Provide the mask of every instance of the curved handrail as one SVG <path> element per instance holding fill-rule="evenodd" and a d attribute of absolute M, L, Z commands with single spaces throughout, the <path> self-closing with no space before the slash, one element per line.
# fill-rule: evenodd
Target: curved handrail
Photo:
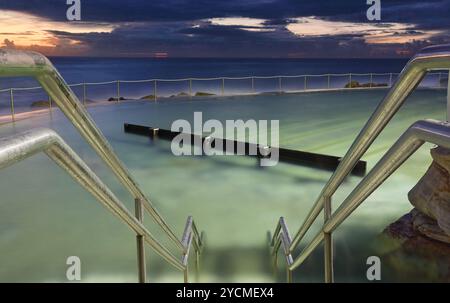
<path fill-rule="evenodd" d="M 302 251 L 300 255 L 288 267 L 288 273 L 298 267 L 314 250 L 324 239 L 325 282 L 333 282 L 333 252 L 332 233 L 336 227 L 344 221 L 358 205 L 364 201 L 393 171 L 387 170 L 376 177 L 383 180 L 376 186 L 371 188 L 371 183 L 377 184 L 378 181 L 370 180 L 376 172 L 375 168 L 380 169 L 378 165 L 386 165 L 397 168 L 395 163 L 385 163 L 380 161 L 354 190 L 351 195 L 344 201 L 336 212 L 332 215 L 331 206 L 331 200 L 332 196 L 367 150 L 413 91 L 429 71 L 443 69 L 450 69 L 450 44 L 429 47 L 424 49 L 410 60 L 402 71 L 397 80 L 380 103 L 358 135 L 334 172 L 322 190 L 303 223 L 290 243 L 289 254 L 293 253 L 322 210 L 324 210 L 324 224 L 322 229 Z M 394 157 L 396 152 L 400 152 L 400 156 L 408 155 L 403 161 L 407 159 L 410 151 L 399 148 L 400 143 L 396 143 L 385 156 Z M 275 241 L 281 231 L 281 219 L 277 226 L 271 242 L 275 256 L 280 246 Z M 437 137 L 430 128 L 426 134 L 430 136 L 431 143 L 445 135 L 439 133 Z M 416 135 L 414 130 L 419 126 L 415 124 L 398 142 L 402 141 L 405 136 L 409 138 Z M 417 141 L 429 139 L 418 136 L 415 144 L 422 145 Z M 442 146 L 450 146 L 449 142 L 444 142 Z M 440 124 L 447 128 L 448 124 Z M 433 123 L 429 121 L 418 123 Z M 382 161 L 388 161 L 383 157 Z"/>
<path fill-rule="evenodd" d="M 290 246 L 290 251 L 293 252 L 296 248 L 323 208 L 326 201 L 330 199 L 331 197 L 349 174 L 355 165 L 399 109 L 406 99 L 413 91 L 427 73 L 432 70 L 445 69 L 450 69 L 450 45 L 442 45 L 425 48 L 410 60 L 402 71 L 397 80 L 367 122 L 341 161 L 338 167 L 324 187 L 305 220 L 295 235 Z"/>
<path fill-rule="evenodd" d="M 36 78 L 41 85 L 48 94 L 79 132 L 111 169 L 119 180 L 136 199 L 140 199 L 146 209 L 156 222 L 180 250 L 184 250 L 184 246 L 152 204 L 146 197 L 127 169 L 117 156 L 108 142 L 87 111 L 50 61 L 44 56 L 38 53 L 34 52 L 4 49 L 0 49 L 0 76 L 28 76 Z"/>
<path fill-rule="evenodd" d="M 186 266 L 155 239 L 153 235 L 149 232 L 143 224 L 136 219 L 111 191 L 99 178 L 84 162 L 64 141 L 57 133 L 49 129 L 37 129 L 28 131 L 9 137 L 0 139 L 0 169 L 4 168 L 40 152 L 44 152 L 56 163 L 67 172 L 83 187 L 88 191 L 111 212 L 138 234 L 143 236 L 145 241 L 161 256 L 176 268 L 183 271 L 185 270 Z"/>
<path fill-rule="evenodd" d="M 326 235 L 330 234 L 338 228 L 342 222 L 352 214 L 355 209 L 387 179 L 413 154 L 426 142 L 432 143 L 446 148 L 450 148 L 450 123 L 433 120 L 422 120 L 415 123 L 409 127 L 363 179 L 358 184 L 346 198 L 340 206 L 323 225 L 321 229 L 309 243 L 292 262 L 287 262 L 288 268 L 288 277 L 294 269 L 298 268 L 306 259 L 320 244 L 324 240 Z M 275 259 L 280 246 L 276 239 L 280 237 L 280 234 L 288 234 L 287 229 L 282 229 L 285 223 L 282 217 L 278 224 L 272 239 L 271 245 L 273 249 L 272 253 Z M 290 243 L 282 238 L 283 243 Z M 290 254 L 289 249 L 285 254 Z"/>

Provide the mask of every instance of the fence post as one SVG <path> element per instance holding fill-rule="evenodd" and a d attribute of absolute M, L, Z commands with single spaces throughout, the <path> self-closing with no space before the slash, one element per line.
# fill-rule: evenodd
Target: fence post
<path fill-rule="evenodd" d="M 447 85 L 447 123 L 450 119 L 450 69 L 449 72 L 447 82 L 448 82 Z"/>
<path fill-rule="evenodd" d="M 10 91 L 10 101 L 11 115 L 12 121 L 15 121 L 15 116 L 14 105 L 14 101 L 13 88 L 11 88 Z"/>
<path fill-rule="evenodd" d="M 117 80 L 117 102 L 121 101 L 120 100 L 120 80 Z"/>
<path fill-rule="evenodd" d="M 154 83 L 154 101 L 157 101 L 157 81 L 155 78 Z"/>
<path fill-rule="evenodd" d="M 139 283 L 145 283 L 146 281 L 146 267 L 145 246 L 144 239 L 143 235 L 136 235 L 137 251 L 138 271 L 138 275 Z M 143 223 L 143 217 L 144 213 L 141 199 L 136 198 L 138 199 L 135 199 L 135 215 L 137 219 L 140 223 Z"/>
<path fill-rule="evenodd" d="M 225 80 L 226 79 L 222 78 L 222 86 L 221 90 L 222 96 L 224 95 L 225 87 Z"/>
<path fill-rule="evenodd" d="M 86 83 L 83 83 L 83 105 L 86 106 Z"/>

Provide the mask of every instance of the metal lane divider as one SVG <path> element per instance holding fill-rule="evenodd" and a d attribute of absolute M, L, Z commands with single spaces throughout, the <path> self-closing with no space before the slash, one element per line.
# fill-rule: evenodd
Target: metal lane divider
<path fill-rule="evenodd" d="M 376 187 L 373 188 L 373 184 L 378 184 L 379 179 L 385 180 L 393 171 L 384 170 L 386 165 L 395 167 L 395 163 L 389 161 L 398 157 L 409 156 L 409 151 L 399 147 L 404 136 L 419 133 L 416 129 L 425 123 L 427 127 L 425 132 L 420 132 L 420 136 L 414 138 L 417 142 L 426 141 L 450 147 L 447 138 L 448 125 L 439 124 L 439 122 L 420 122 L 412 126 L 412 130 L 407 131 L 385 156 L 359 184 L 355 190 L 364 190 L 369 193 L 359 202 L 355 202 L 356 198 L 348 198 L 333 215 L 331 209 L 331 200 L 333 195 L 376 138 L 386 126 L 407 98 L 411 94 L 428 72 L 435 70 L 450 69 L 450 45 L 427 47 L 409 61 L 390 90 L 369 119 L 339 164 L 336 170 L 324 187 L 309 213 L 289 244 L 289 253 L 293 254 L 303 238 L 323 209 L 325 216 L 322 230 L 288 267 L 289 272 L 298 267 L 311 252 L 324 240 L 325 282 L 333 282 L 334 278 L 333 267 L 333 252 L 332 233 L 337 226 L 348 217 L 351 213 Z M 273 247 L 280 232 L 280 228 L 276 227 L 271 243 Z"/>
<path fill-rule="evenodd" d="M 56 69 L 46 57 L 38 53 L 34 52 L 0 49 L 0 76 L 7 77 L 16 77 L 20 76 L 27 77 L 34 77 L 41 85 L 48 94 L 52 100 L 61 110 L 84 138 L 111 169 L 119 180 L 130 193 L 134 196 L 136 203 L 141 203 L 145 210 L 151 215 L 154 220 L 181 252 L 185 252 L 185 246 L 177 237 L 173 231 L 147 198 L 142 191 L 125 166 L 116 155 L 109 143 L 84 107 Z M 145 272 L 145 264 L 139 264 L 140 271 Z M 138 256 L 140 261 L 144 259 Z M 140 253 L 145 254 L 142 250 Z"/>

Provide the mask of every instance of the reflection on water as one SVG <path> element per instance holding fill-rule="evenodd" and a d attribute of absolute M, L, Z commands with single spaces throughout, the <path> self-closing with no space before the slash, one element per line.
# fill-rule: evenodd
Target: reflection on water
<path fill-rule="evenodd" d="M 285 216 L 292 233 L 298 228 L 329 177 L 329 172 L 280 163 L 276 167 L 260 169 L 254 159 L 243 157 L 173 157 L 168 142 L 150 143 L 148 138 L 123 133 L 123 122 L 168 128 L 174 119 L 182 118 L 192 120 L 194 111 L 202 111 L 204 119 L 280 119 L 280 146 L 340 156 L 344 153 L 385 92 L 361 92 L 313 93 L 309 94 L 169 101 L 158 103 L 125 103 L 113 106 L 94 107 L 89 110 L 119 155 L 169 224 L 181 235 L 187 216 L 193 215 L 199 228 L 206 232 L 207 242 L 201 266 L 200 281 L 274 281 L 268 253 L 266 233 L 274 228 L 279 216 Z M 65 281 L 66 257 L 76 255 L 82 259 L 82 281 L 136 281 L 135 235 L 77 185 L 59 168 L 42 154 L 0 171 L 0 255 L 3 261 L 0 270 L 0 281 Z M 365 281 L 366 257 L 379 253 L 380 243 L 376 239 L 384 227 L 412 209 L 405 195 L 424 172 L 431 161 L 425 146 L 370 197 L 335 233 L 336 252 L 335 269 L 337 281 Z M 40 126 L 54 128 L 111 188 L 129 209 L 133 210 L 133 200 L 62 115 L 55 109 L 51 116 L 37 117 L 0 127 L 1 136 Z M 370 168 L 395 139 L 414 121 L 424 118 L 445 119 L 445 95 L 443 91 L 422 90 L 416 92 L 369 151 L 365 158 Z M 152 252 L 147 257 L 150 282 L 182 281 L 182 276 Z M 295 281 L 323 281 L 323 253 L 319 248 L 295 274 Z M 335 195 L 333 208 L 337 207 L 360 178 L 350 177 Z M 391 264 L 384 264 L 383 279 L 395 281 L 402 275 Z M 173 247 L 147 215 L 146 226 L 167 245 Z M 278 281 L 285 279 L 283 259 L 279 258 Z M 312 239 L 322 223 L 319 219 L 305 238 Z M 408 272 L 413 281 L 428 279 Z"/>

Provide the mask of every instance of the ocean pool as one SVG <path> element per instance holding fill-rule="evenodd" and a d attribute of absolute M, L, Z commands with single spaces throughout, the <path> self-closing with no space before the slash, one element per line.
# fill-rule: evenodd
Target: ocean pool
<path fill-rule="evenodd" d="M 176 119 L 192 120 L 194 112 L 202 111 L 204 119 L 280 120 L 280 147 L 342 156 L 386 92 L 383 88 L 374 90 L 224 97 L 170 100 L 155 102 L 134 101 L 90 107 L 89 111 L 116 151 L 155 206 L 181 237 L 187 215 L 193 215 L 199 228 L 205 231 L 207 237 L 205 250 L 201 260 L 200 282 L 274 282 L 267 246 L 267 231 L 273 231 L 279 216 L 285 216 L 292 233 L 297 230 L 329 177 L 331 172 L 281 163 L 274 167 L 260 168 L 254 159 L 246 157 L 176 157 L 171 154 L 169 142 L 150 142 L 148 138 L 123 133 L 123 123 L 131 123 L 166 128 Z M 0 282 L 29 282 L 66 281 L 66 257 L 76 255 L 82 260 L 82 282 L 133 282 L 137 281 L 136 248 L 134 233 L 104 209 L 101 205 L 44 155 L 40 154 L 0 171 L 0 256 Z M 337 282 L 351 281 L 366 282 L 366 257 L 380 253 L 378 236 L 387 225 L 411 210 L 406 194 L 424 173 L 431 161 L 429 154 L 430 144 L 422 148 L 356 210 L 354 214 L 335 232 L 335 278 Z M 133 199 L 119 184 L 113 175 L 62 114 L 56 108 L 50 113 L 0 126 L 0 137 L 37 127 L 48 127 L 56 130 L 82 158 L 111 188 L 130 210 L 134 209 Z M 417 120 L 426 118 L 445 119 L 445 90 L 420 89 L 413 94 L 364 157 L 370 169 L 406 128 Z M 147 248 L 148 281 L 153 282 L 182 282 L 182 275 Z M 323 281 L 323 251 L 319 249 L 293 274 L 296 282 Z M 337 206 L 361 178 L 351 176 L 334 196 L 333 209 Z M 384 281 L 398 281 L 402 273 L 386 265 L 383 277 Z M 144 221 L 149 229 L 171 248 L 170 244 L 147 215 Z M 408 279 L 412 281 L 428 281 L 428 277 L 410 274 Z M 278 259 L 280 271 L 277 280 L 284 281 L 282 257 Z M 310 240 L 319 227 L 319 219 L 307 236 Z"/>

